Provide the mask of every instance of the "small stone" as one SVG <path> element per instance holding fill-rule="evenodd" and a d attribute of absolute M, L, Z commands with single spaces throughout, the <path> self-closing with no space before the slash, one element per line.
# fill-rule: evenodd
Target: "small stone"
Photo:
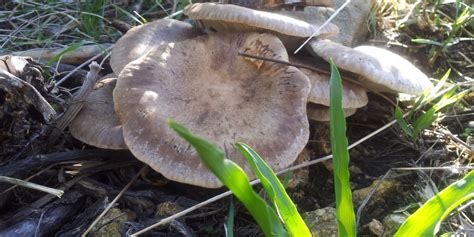
<path fill-rule="evenodd" d="M 346 46 L 351 47 L 357 46 L 364 42 L 368 34 L 368 19 L 373 4 L 373 0 L 352 0 L 350 4 L 345 7 L 331 22 L 339 27 L 340 31 L 338 37 L 334 37 L 334 41 L 339 42 Z M 326 21 L 335 11 L 335 9 L 326 7 L 306 6 L 303 12 L 286 10 L 282 10 L 278 13 L 299 19 L 315 25 L 320 25 Z M 336 9 L 338 8 L 346 2 L 346 0 L 336 0 Z"/>
<path fill-rule="evenodd" d="M 174 202 L 164 202 L 157 205 L 157 215 L 162 217 L 165 216 L 169 216 L 177 213 L 183 210 L 184 210 L 184 208 Z"/>
<path fill-rule="evenodd" d="M 107 213 L 99 222 L 96 226 L 97 227 L 104 226 L 92 234 L 93 237 L 109 237 L 122 236 L 122 232 L 120 230 L 122 225 L 124 225 L 126 221 L 134 219 L 130 217 L 128 213 L 123 211 L 118 208 L 111 208 Z"/>
<path fill-rule="evenodd" d="M 308 182 L 309 178 L 309 169 L 306 167 L 294 171 L 291 177 L 288 182 L 288 188 L 293 189 L 297 188 L 299 186 L 303 185 Z M 305 148 L 298 156 L 295 162 L 294 161 L 294 165 L 297 165 L 305 162 L 310 160 L 311 156 L 311 151 Z"/>
<path fill-rule="evenodd" d="M 399 228 L 405 221 L 408 218 L 404 215 L 400 214 L 391 214 L 387 216 L 386 216 L 383 221 L 384 232 L 382 236 L 384 237 L 393 236 Z"/>
<path fill-rule="evenodd" d="M 336 209 L 332 207 L 327 207 L 325 208 L 319 209 L 312 211 L 304 213 L 302 216 L 307 225 L 310 230 L 313 237 L 338 237 L 338 229 L 336 217 Z"/>
<path fill-rule="evenodd" d="M 373 219 L 368 225 L 369 229 L 374 235 L 378 236 L 382 236 L 383 232 L 384 232 L 384 228 L 383 224 L 379 221 L 375 219 Z"/>
<path fill-rule="evenodd" d="M 378 187 L 375 193 L 371 197 L 368 205 L 372 205 L 376 203 L 380 203 L 385 201 L 386 197 L 392 194 L 397 191 L 400 186 L 400 182 L 399 182 L 395 180 L 383 180 L 381 184 Z M 375 180 L 372 184 L 371 186 L 364 188 L 356 190 L 353 193 L 353 201 L 356 206 L 359 206 L 363 201 L 376 186 L 379 181 L 380 180 Z"/>

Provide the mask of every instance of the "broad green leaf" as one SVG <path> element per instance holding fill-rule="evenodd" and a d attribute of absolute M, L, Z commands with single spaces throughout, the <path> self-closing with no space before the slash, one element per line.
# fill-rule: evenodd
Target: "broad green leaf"
<path fill-rule="evenodd" d="M 257 176 L 261 181 L 264 188 L 275 205 L 288 231 L 291 236 L 299 236 L 303 237 L 307 236 L 311 237 L 311 234 L 305 223 L 299 214 L 294 204 L 286 192 L 285 189 L 278 178 L 272 170 L 258 154 L 249 146 L 243 143 L 237 143 L 236 146 L 244 156 L 248 160 Z"/>
<path fill-rule="evenodd" d="M 288 236 L 288 234 L 275 211 L 255 192 L 250 184 L 249 179 L 243 170 L 231 160 L 225 158 L 225 153 L 213 144 L 201 138 L 194 136 L 185 128 L 176 122 L 169 120 L 168 122 L 169 126 L 173 129 L 183 138 L 187 141 L 194 147 L 204 163 L 219 179 L 222 183 L 228 187 L 243 204 L 254 218 L 266 236 Z"/>
<path fill-rule="evenodd" d="M 88 42 L 84 41 L 83 39 L 82 41 L 75 43 L 71 45 L 63 50 L 58 54 L 53 57 L 47 62 L 47 66 L 51 66 L 55 63 L 65 54 L 69 52 L 75 51 L 76 50 Z"/>
<path fill-rule="evenodd" d="M 338 228 L 339 236 L 347 237 L 352 237 L 356 236 L 356 226 L 355 217 L 351 194 L 349 172 L 349 163 L 348 142 L 346 136 L 346 123 L 344 113 L 342 107 L 342 81 L 338 70 L 331 59 L 330 97 L 330 116 L 331 144 L 333 156 L 335 188 L 336 194 L 336 213 L 338 224 Z"/>
<path fill-rule="evenodd" d="M 439 229 L 441 223 L 448 214 L 458 206 L 464 202 L 473 198 L 474 198 L 474 171 L 470 171 L 464 178 L 450 185 L 439 193 L 429 200 L 405 221 L 394 236 L 435 236 Z"/>

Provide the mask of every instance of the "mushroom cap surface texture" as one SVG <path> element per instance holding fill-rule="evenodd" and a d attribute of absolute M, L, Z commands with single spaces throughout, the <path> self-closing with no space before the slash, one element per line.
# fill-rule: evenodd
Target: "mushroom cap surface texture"
<path fill-rule="evenodd" d="M 97 147 L 107 149 L 127 149 L 122 134 L 122 127 L 115 113 L 113 98 L 113 92 L 117 80 L 115 74 L 109 74 L 95 84 L 94 89 L 88 96 L 85 101 L 84 105 L 79 113 L 69 125 L 69 129 L 72 135 L 77 139 L 87 144 Z"/>
<path fill-rule="evenodd" d="M 239 51 L 250 52 L 258 55 L 288 61 L 288 56 L 282 43 L 278 38 L 270 34 L 248 33 L 216 33 L 162 46 L 143 57 L 127 65 L 120 75 L 114 94 L 114 99 L 118 116 L 122 123 L 125 142 L 135 156 L 169 179 L 180 182 L 211 188 L 221 187 L 222 183 L 217 178 L 201 161 L 194 149 L 167 126 L 166 120 L 171 118 L 187 127 L 191 132 L 215 143 L 225 151 L 227 157 L 241 166 L 249 176 L 254 176 L 249 165 L 245 159 L 234 147 L 236 142 L 245 142 L 254 148 L 274 170 L 279 170 L 291 164 L 307 143 L 309 132 L 309 127 L 306 112 L 306 104 L 310 86 L 309 79 L 297 68 L 260 60 L 253 60 L 238 56 Z"/>
<path fill-rule="evenodd" d="M 308 102 L 329 106 L 330 96 L 330 76 L 309 69 L 303 68 L 299 69 L 310 79 L 311 85 L 311 89 L 308 98 Z M 368 101 L 367 92 L 365 88 L 349 81 L 343 80 L 342 103 L 344 109 L 356 108 L 360 108 L 367 105 Z M 311 60 L 317 60 L 313 58 L 300 56 L 290 56 L 290 62 L 298 64 L 312 67 Z"/>
<path fill-rule="evenodd" d="M 307 108 L 307 115 L 309 119 L 321 122 L 326 122 L 330 121 L 330 108 L 326 106 L 318 104 L 310 103 L 308 103 Z M 343 109 L 345 117 L 347 117 L 351 116 L 356 113 L 357 109 L 355 108 L 345 108 Z"/>
<path fill-rule="evenodd" d="M 134 27 L 128 31 L 117 41 L 111 53 L 110 64 L 115 74 L 119 75 L 122 69 L 129 63 L 149 52 L 153 48 L 165 44 L 192 38 L 202 34 L 202 32 L 186 22 L 170 19 L 162 19 Z"/>
<path fill-rule="evenodd" d="M 360 46 L 353 49 L 327 40 L 311 40 L 309 43 L 311 50 L 317 55 L 328 61 L 332 59 L 336 66 L 342 69 L 361 75 L 360 81 L 367 87 L 375 91 L 419 95 L 432 86 L 427 76 L 407 60 L 396 54 L 384 49 L 371 46 Z"/>
<path fill-rule="evenodd" d="M 230 4 L 202 3 L 195 3 L 185 7 L 184 14 L 197 21 L 203 25 L 207 29 L 211 29 L 217 31 L 247 31 L 266 32 L 276 34 L 282 40 L 286 47 L 293 48 L 297 48 L 300 42 L 314 33 L 320 27 L 317 25 L 312 25 L 306 22 L 290 17 L 274 13 L 261 11 Z M 338 34 L 339 29 L 336 25 L 329 23 L 318 32 L 315 37 L 327 38 Z"/>

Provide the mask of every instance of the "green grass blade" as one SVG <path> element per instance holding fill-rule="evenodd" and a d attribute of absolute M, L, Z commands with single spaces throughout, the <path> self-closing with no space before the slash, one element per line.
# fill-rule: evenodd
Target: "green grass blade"
<path fill-rule="evenodd" d="M 234 209 L 234 205 L 232 197 L 230 200 L 231 200 L 229 206 L 228 220 L 226 226 L 226 237 L 234 237 L 234 212 L 235 214 Z"/>
<path fill-rule="evenodd" d="M 289 236 L 284 227 L 275 211 L 256 193 L 254 191 L 245 172 L 236 164 L 230 160 L 225 158 L 225 153 L 213 144 L 201 138 L 194 136 L 185 128 L 179 124 L 173 121 L 168 121 L 169 126 L 173 129 L 183 138 L 187 141 L 194 147 L 204 163 L 234 194 L 243 204 L 254 218 L 259 225 L 266 236 Z"/>
<path fill-rule="evenodd" d="M 449 69 L 437 83 L 435 87 L 430 89 L 429 92 L 426 97 L 426 101 L 430 101 L 434 99 L 434 97 L 443 87 L 446 83 L 446 82 L 450 75 L 451 71 L 451 69 Z"/>
<path fill-rule="evenodd" d="M 95 1 L 90 1 L 80 2 L 80 10 L 81 8 L 80 19 L 81 24 L 86 34 L 87 34 L 96 40 L 99 40 L 100 33 L 102 32 L 103 26 L 103 22 L 104 8 L 107 2 L 108 1 L 102 0 L 97 0 Z"/>
<path fill-rule="evenodd" d="M 471 171 L 462 179 L 450 185 L 435 196 L 429 200 L 404 222 L 395 235 L 396 236 L 435 236 L 443 219 L 455 208 L 467 200 L 474 198 L 474 171 Z"/>
<path fill-rule="evenodd" d="M 458 88 L 454 87 L 442 96 L 443 97 L 434 105 L 422 115 L 416 119 L 413 123 L 414 133 L 415 136 L 421 132 L 424 129 L 428 128 L 437 119 L 439 115 L 439 111 L 447 106 L 457 102 L 468 92 L 464 91 L 454 95 L 456 89 Z"/>
<path fill-rule="evenodd" d="M 65 54 L 69 52 L 75 51 L 76 50 L 87 43 L 87 41 L 82 40 L 82 41 L 75 43 L 71 45 L 63 50 L 58 54 L 56 55 L 47 62 L 47 66 L 51 66 L 55 63 Z"/>
<path fill-rule="evenodd" d="M 346 123 L 344 113 L 342 107 L 342 83 L 340 75 L 334 63 L 331 60 L 330 98 L 330 115 L 331 145 L 333 154 L 334 174 L 336 198 L 336 213 L 338 224 L 338 228 L 339 236 L 350 237 L 356 236 L 356 224 L 349 180 L 349 163 L 348 142 L 346 136 Z"/>
<path fill-rule="evenodd" d="M 427 39 L 417 38 L 419 39 L 412 39 L 411 41 L 415 43 L 422 44 L 426 44 L 438 46 L 442 47 L 443 45 L 443 43 Z"/>
<path fill-rule="evenodd" d="M 236 146 L 252 166 L 253 170 L 261 181 L 263 186 L 276 207 L 291 236 L 312 236 L 308 228 L 296 209 L 296 207 L 286 192 L 284 187 L 278 178 L 272 170 L 258 154 L 249 146 L 243 143 L 237 143 Z"/>
<path fill-rule="evenodd" d="M 401 110 L 398 105 L 395 108 L 395 117 L 397 121 L 397 122 L 402 130 L 404 131 L 406 135 L 410 137 L 410 138 L 413 137 L 413 130 L 409 127 L 407 122 L 406 121 L 403 116 L 403 114 Z"/>

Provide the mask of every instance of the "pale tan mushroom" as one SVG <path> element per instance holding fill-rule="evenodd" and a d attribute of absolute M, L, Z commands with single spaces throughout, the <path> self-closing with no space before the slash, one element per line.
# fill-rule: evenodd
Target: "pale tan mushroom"
<path fill-rule="evenodd" d="M 213 31 L 231 31 L 268 32 L 277 35 L 283 42 L 288 49 L 294 49 L 298 47 L 300 43 L 313 34 L 320 27 L 317 25 L 312 25 L 300 20 L 290 17 L 278 14 L 256 10 L 230 4 L 200 3 L 196 3 L 187 6 L 184 10 L 184 14 L 196 21 L 205 29 Z M 319 31 L 315 37 L 324 38 L 337 35 L 339 31 L 338 27 L 332 24 L 328 24 Z"/>
<path fill-rule="evenodd" d="M 69 125 L 69 129 L 72 135 L 77 139 L 87 144 L 97 147 L 107 149 L 128 149 L 123 139 L 122 128 L 115 113 L 113 99 L 113 92 L 117 79 L 115 74 L 109 74 L 95 84 L 94 89 L 88 96 L 83 107 L 79 113 Z"/>
<path fill-rule="evenodd" d="M 117 41 L 111 53 L 110 64 L 115 74 L 119 75 L 119 74 L 126 64 L 142 56 L 158 46 L 172 42 L 177 42 L 183 40 L 193 38 L 203 33 L 197 29 L 193 27 L 189 24 L 184 22 L 171 19 L 162 19 L 135 27 L 131 29 Z"/>
<path fill-rule="evenodd" d="M 332 59 L 337 67 L 361 75 L 360 80 L 367 88 L 376 91 L 398 93 L 404 93 L 418 95 L 422 94 L 425 90 L 429 89 L 432 85 L 427 76 L 407 60 L 396 54 L 384 49 L 371 46 L 360 46 L 353 49 L 327 40 L 311 40 L 309 44 L 313 52 L 327 61 Z"/>
<path fill-rule="evenodd" d="M 278 38 L 270 34 L 248 33 L 216 33 L 158 47 L 147 55 L 127 65 L 120 75 L 114 93 L 114 100 L 118 116 L 122 124 L 125 143 L 136 157 L 169 179 L 180 182 L 211 188 L 216 188 L 222 186 L 221 182 L 204 166 L 194 149 L 167 126 L 166 119 L 171 118 L 187 127 L 190 131 L 215 143 L 225 151 L 227 157 L 240 165 L 250 176 L 254 176 L 248 163 L 234 147 L 235 142 L 241 141 L 249 144 L 264 157 L 271 168 L 279 170 L 291 164 L 307 143 L 309 132 L 306 110 L 307 96 L 310 88 L 309 79 L 296 68 L 265 61 L 246 59 L 237 55 L 239 51 L 247 51 L 263 56 L 288 61 L 288 56 L 282 43 Z"/>
<path fill-rule="evenodd" d="M 308 103 L 307 108 L 307 115 L 309 119 L 322 122 L 326 122 L 330 121 L 330 114 L 329 107 L 323 105 L 311 103 Z M 343 109 L 345 117 L 348 117 L 353 115 L 358 110 L 355 108 L 346 108 L 348 109 Z"/>
<path fill-rule="evenodd" d="M 329 106 L 330 94 L 330 90 L 329 86 L 330 76 L 326 74 L 319 73 L 305 68 L 299 68 L 310 79 L 311 83 L 311 90 L 308 98 L 308 102 Z M 353 109 L 360 108 L 366 105 L 368 102 L 367 92 L 365 88 L 349 81 L 343 81 L 343 90 L 342 94 L 343 96 L 342 101 L 344 109 Z M 315 59 L 298 55 L 290 57 L 290 61 L 297 64 L 312 67 L 312 63 Z"/>
<path fill-rule="evenodd" d="M 272 8 L 277 7 L 297 5 L 312 6 L 324 6 L 333 7 L 334 5 L 334 1 L 332 0 L 225 0 L 224 3 L 237 5 L 249 8 L 258 9 Z"/>

